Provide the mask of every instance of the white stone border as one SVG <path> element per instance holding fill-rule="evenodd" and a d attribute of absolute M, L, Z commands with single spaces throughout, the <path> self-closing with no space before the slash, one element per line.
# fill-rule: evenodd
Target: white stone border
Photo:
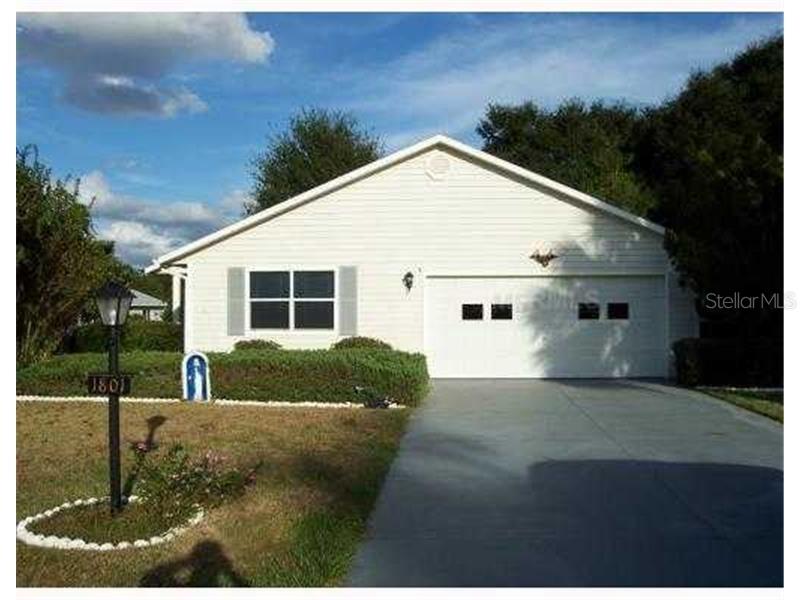
<path fill-rule="evenodd" d="M 212 405 L 227 406 L 253 406 L 269 408 L 366 408 L 362 403 L 356 403 L 297 402 L 281 401 L 266 401 L 217 399 L 205 402 L 190 402 L 172 398 L 151 398 L 123 397 L 119 401 L 130 403 L 158 403 Z M 17 402 L 84 402 L 107 403 L 107 398 L 91 396 L 52 396 L 30 395 L 16 395 Z M 394 403 L 389 405 L 389 409 L 404 409 L 405 405 Z"/>
<path fill-rule="evenodd" d="M 79 538 L 73 538 L 43 535 L 34 533 L 27 529 L 28 525 L 48 518 L 64 510 L 81 506 L 89 506 L 108 501 L 108 497 L 100 498 L 93 497 L 86 499 L 79 499 L 72 502 L 66 502 L 58 506 L 35 515 L 24 518 L 16 525 L 16 539 L 28 545 L 40 547 L 69 550 L 107 551 L 149 547 L 165 543 L 182 534 L 188 527 L 198 524 L 204 516 L 204 512 L 201 507 L 185 524 L 173 527 L 158 536 L 154 536 L 146 540 L 140 539 L 130 542 L 124 541 L 113 544 L 109 542 L 103 543 L 87 542 Z M 129 504 L 139 501 L 139 496 L 131 495 L 128 499 Z"/>

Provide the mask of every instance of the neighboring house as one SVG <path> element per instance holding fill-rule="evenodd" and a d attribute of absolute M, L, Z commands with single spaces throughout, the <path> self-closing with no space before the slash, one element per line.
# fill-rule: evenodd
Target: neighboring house
<path fill-rule="evenodd" d="M 164 311 L 167 307 L 167 303 L 159 299 L 134 289 L 131 290 L 134 296 L 129 311 L 129 315 L 138 315 L 149 321 L 158 321 L 162 320 Z"/>
<path fill-rule="evenodd" d="M 674 340 L 698 333 L 692 295 L 679 287 L 663 247 L 663 228 L 580 192 L 443 136 L 435 136 L 356 170 L 157 258 L 147 271 L 173 274 L 173 308 L 184 302 L 185 348 L 221 352 L 243 339 L 272 339 L 289 348 L 324 348 L 343 337 L 357 335 L 383 339 L 399 349 L 426 353 L 433 377 L 586 377 L 667 376 L 671 369 L 670 346 Z"/>

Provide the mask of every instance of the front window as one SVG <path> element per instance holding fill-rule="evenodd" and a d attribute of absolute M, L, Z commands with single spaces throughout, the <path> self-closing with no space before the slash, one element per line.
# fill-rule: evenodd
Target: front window
<path fill-rule="evenodd" d="M 334 301 L 335 287 L 333 271 L 251 271 L 250 276 L 249 298 L 250 304 L 250 329 L 334 329 Z"/>

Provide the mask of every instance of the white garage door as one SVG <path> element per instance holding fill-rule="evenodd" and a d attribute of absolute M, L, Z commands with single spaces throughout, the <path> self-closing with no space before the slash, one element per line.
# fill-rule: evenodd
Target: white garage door
<path fill-rule="evenodd" d="M 425 343 L 431 374 L 436 377 L 625 377 L 666 376 L 665 310 L 663 277 L 542 277 L 526 278 L 430 277 L 425 282 Z"/>

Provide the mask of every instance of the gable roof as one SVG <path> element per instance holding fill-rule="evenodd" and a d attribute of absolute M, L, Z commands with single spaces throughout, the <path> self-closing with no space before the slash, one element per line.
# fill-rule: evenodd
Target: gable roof
<path fill-rule="evenodd" d="M 140 291 L 133 289 L 130 291 L 133 293 L 134 297 L 131 304 L 131 308 L 151 307 L 163 308 L 167 306 L 166 302 Z"/>
<path fill-rule="evenodd" d="M 370 163 L 305 192 L 259 212 L 158 257 L 145 269 L 146 273 L 154 272 L 200 250 L 283 214 L 341 188 L 434 148 L 441 147 L 470 158 L 479 163 L 496 169 L 508 176 L 513 176 L 562 195 L 580 204 L 596 209 L 660 235 L 664 235 L 664 229 L 657 224 L 582 192 L 443 135 L 436 135 Z"/>

